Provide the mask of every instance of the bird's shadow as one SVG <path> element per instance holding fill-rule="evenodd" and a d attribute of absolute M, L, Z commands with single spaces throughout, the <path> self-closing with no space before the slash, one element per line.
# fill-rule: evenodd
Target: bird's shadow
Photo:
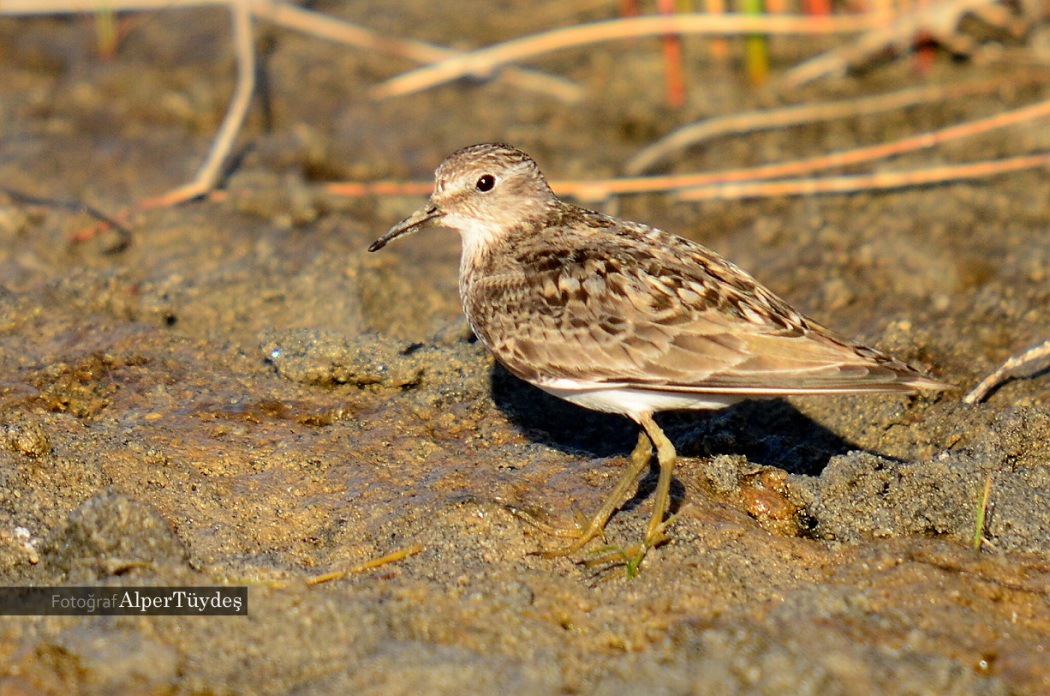
<path fill-rule="evenodd" d="M 728 454 L 744 455 L 753 463 L 780 468 L 790 473 L 814 476 L 820 474 L 831 458 L 861 448 L 814 421 L 783 399 L 746 401 L 720 411 L 684 411 L 657 415 L 657 420 L 682 456 L 707 457 Z M 544 441 L 564 451 L 597 458 L 628 455 L 637 440 L 639 427 L 624 416 L 596 412 L 568 403 L 518 379 L 496 363 L 491 374 L 492 393 L 496 405 L 516 427 L 531 438 Z"/>

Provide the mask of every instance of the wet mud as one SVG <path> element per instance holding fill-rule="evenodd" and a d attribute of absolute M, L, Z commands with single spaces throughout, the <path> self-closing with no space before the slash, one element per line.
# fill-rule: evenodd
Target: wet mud
<path fill-rule="evenodd" d="M 512 507 L 564 528 L 595 508 L 617 479 L 638 433 L 627 419 L 583 411 L 515 380 L 472 339 L 457 300 L 458 238 L 434 229 L 368 255 L 366 245 L 422 202 L 411 197 L 339 198 L 320 185 L 329 180 L 428 179 L 443 155 L 472 142 L 502 139 L 532 153 L 552 180 L 612 176 L 647 142 L 697 118 L 777 103 L 772 91 L 752 88 L 735 65 L 714 64 L 703 42 L 688 40 L 689 102 L 679 111 L 664 106 L 659 43 L 642 41 L 550 55 L 531 66 L 579 81 L 586 99 L 570 106 L 496 80 L 463 81 L 405 98 L 373 102 L 367 88 L 411 65 L 260 25 L 265 83 L 219 197 L 133 214 L 125 231 L 73 239 L 95 221 L 78 203 L 111 213 L 182 184 L 198 166 L 223 115 L 234 73 L 225 11 L 174 8 L 132 26 L 114 58 L 99 57 L 90 18 L 0 19 L 0 300 L 0 583 L 7 585 L 249 584 L 248 617 L 6 617 L 0 624 L 0 678 L 7 693 L 579 693 L 1039 694 L 1050 690 L 1050 379 L 1036 368 L 1004 384 L 983 404 L 963 405 L 960 395 L 1009 356 L 1050 337 L 1050 187 L 1044 170 L 974 182 L 874 194 L 689 205 L 663 196 L 626 197 L 617 212 L 701 241 L 736 262 L 818 321 L 901 357 L 959 388 L 939 395 L 807 398 L 751 402 L 711 414 L 665 414 L 659 419 L 678 448 L 670 542 L 651 552 L 633 580 L 619 567 L 534 554 L 559 544 L 511 511 Z M 907 59 L 788 95 L 794 101 L 868 94 L 922 82 L 993 81 L 985 96 L 835 123 L 724 139 L 672 158 L 668 172 L 742 166 L 887 140 L 1047 98 L 1050 70 L 1016 45 L 987 61 L 938 60 L 922 75 Z M 501 9 L 322 3 L 321 9 L 392 33 L 473 46 L 604 15 L 591 11 Z M 1050 147 L 1050 128 L 1037 121 L 896 161 L 902 166 L 972 160 Z M 653 470 L 607 526 L 612 546 L 638 541 L 648 520 Z M 311 578 L 417 548 L 414 555 L 318 585 Z M 972 549 L 982 494 L 990 480 L 981 551 Z M 786 65 L 799 54 L 787 39 L 775 42 L 774 55 Z"/>

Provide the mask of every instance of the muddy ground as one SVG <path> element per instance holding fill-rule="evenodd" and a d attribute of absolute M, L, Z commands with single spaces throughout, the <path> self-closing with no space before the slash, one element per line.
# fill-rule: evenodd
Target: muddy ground
<path fill-rule="evenodd" d="M 695 119 L 761 106 L 872 94 L 914 84 L 988 81 L 978 96 L 863 118 L 720 140 L 669 159 L 663 171 L 697 171 L 775 161 L 884 141 L 1048 98 L 1050 69 L 1028 45 L 1010 45 L 961 61 L 939 53 L 926 72 L 907 59 L 788 94 L 749 86 L 739 65 L 713 63 L 703 41 L 687 40 L 689 100 L 680 111 L 665 106 L 659 43 L 645 40 L 552 54 L 532 66 L 579 81 L 586 97 L 575 106 L 495 80 L 463 81 L 409 97 L 374 103 L 367 89 L 412 65 L 261 24 L 258 41 L 264 80 L 221 197 L 133 215 L 127 230 L 73 240 L 93 219 L 73 202 L 111 213 L 187 181 L 206 153 L 234 83 L 228 16 L 219 8 L 139 15 L 111 59 L 100 57 L 90 18 L 0 19 L 0 443 L 0 583 L 54 585 L 249 584 L 248 617 L 5 617 L 0 624 L 0 670 L 4 693 L 579 693 L 1035 694 L 1050 690 L 1050 377 L 1032 369 L 977 406 L 962 405 L 959 391 L 930 396 L 812 398 L 749 403 L 714 414 L 666 414 L 660 420 L 684 457 L 675 472 L 673 541 L 650 553 L 636 579 L 616 567 L 533 554 L 557 543 L 507 511 L 513 505 L 564 527 L 596 507 L 617 478 L 637 434 L 631 422 L 565 405 L 510 377 L 473 341 L 458 308 L 456 234 L 436 229 L 367 255 L 367 244 L 423 201 L 420 197 L 341 198 L 324 192 L 326 180 L 426 179 L 443 156 L 469 142 L 503 139 L 531 152 L 552 179 L 608 177 L 653 139 Z M 619 213 L 702 241 L 732 259 L 819 321 L 892 352 L 965 391 L 1012 354 L 1050 337 L 1050 190 L 1045 169 L 969 183 L 873 194 L 702 204 L 648 195 L 619 200 Z M 615 14 L 615 2 L 589 10 L 465 4 L 353 3 L 317 8 L 391 33 L 464 47 Z M 1050 132 L 1044 119 L 893 162 L 900 169 L 1048 149 Z M 644 533 L 655 476 L 651 473 L 607 528 L 609 544 L 631 544 Z M 418 547 L 408 558 L 315 586 L 310 578 Z M 813 41 L 773 41 L 774 71 L 800 59 Z M 991 479 L 983 550 L 972 550 L 980 493 Z"/>

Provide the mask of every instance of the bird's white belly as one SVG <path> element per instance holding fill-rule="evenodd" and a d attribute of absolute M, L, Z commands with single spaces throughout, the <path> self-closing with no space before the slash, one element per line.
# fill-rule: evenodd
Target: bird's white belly
<path fill-rule="evenodd" d="M 624 387 L 599 387 L 573 386 L 567 379 L 551 383 L 535 385 L 548 393 L 585 408 L 602 412 L 623 414 L 636 420 L 640 414 L 672 410 L 720 409 L 742 401 L 748 397 L 737 395 L 678 392 Z"/>

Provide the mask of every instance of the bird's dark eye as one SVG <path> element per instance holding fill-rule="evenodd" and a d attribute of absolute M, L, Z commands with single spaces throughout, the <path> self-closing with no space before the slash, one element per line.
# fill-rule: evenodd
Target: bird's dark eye
<path fill-rule="evenodd" d="M 476 181 L 476 189 L 481 192 L 487 192 L 492 190 L 496 184 L 496 180 L 494 176 L 489 174 L 484 174 Z"/>

